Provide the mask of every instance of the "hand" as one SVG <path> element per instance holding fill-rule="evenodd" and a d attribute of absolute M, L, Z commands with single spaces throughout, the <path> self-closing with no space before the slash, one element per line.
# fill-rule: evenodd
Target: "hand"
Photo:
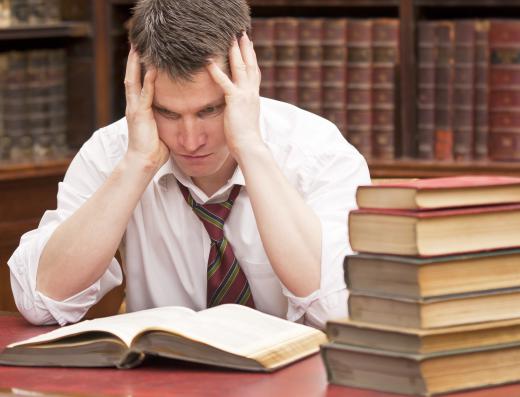
<path fill-rule="evenodd" d="M 259 94 L 259 89 L 261 76 L 253 46 L 245 31 L 240 39 L 240 43 L 235 39 L 229 53 L 229 59 L 232 81 L 213 60 L 206 68 L 214 80 L 224 90 L 226 105 L 224 116 L 224 128 L 227 144 L 233 156 L 237 159 L 242 151 L 263 143 L 260 133 L 259 120 L 260 103 Z"/>
<path fill-rule="evenodd" d="M 157 170 L 169 159 L 169 149 L 159 137 L 157 126 L 153 114 L 152 105 L 154 94 L 154 85 L 157 74 L 156 68 L 150 68 L 146 73 L 141 87 L 141 67 L 139 57 L 136 51 L 132 47 L 129 54 L 127 64 L 125 77 L 126 115 L 128 126 L 129 141 L 127 154 L 134 159 L 137 159 L 147 165 Z"/>

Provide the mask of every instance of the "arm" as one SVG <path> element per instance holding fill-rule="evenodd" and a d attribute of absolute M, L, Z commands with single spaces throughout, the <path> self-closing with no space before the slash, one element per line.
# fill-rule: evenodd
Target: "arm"
<path fill-rule="evenodd" d="M 225 124 L 226 140 L 232 154 L 238 163 L 244 175 L 248 192 L 264 248 L 275 273 L 284 285 L 296 296 L 306 296 L 320 288 L 321 268 L 321 238 L 322 234 L 320 220 L 295 189 L 284 177 L 261 138 L 259 123 L 259 94 L 260 74 L 252 44 L 244 33 L 240 41 L 240 47 L 236 41 L 230 51 L 230 63 L 232 74 L 232 80 L 213 62 L 208 67 L 209 72 L 224 91 L 226 99 Z"/>
<path fill-rule="evenodd" d="M 131 215 L 143 192 L 157 170 L 168 159 L 168 149 L 159 139 L 151 107 L 156 71 L 150 70 L 146 73 L 143 89 L 141 89 L 139 59 L 135 51 L 131 50 L 129 55 L 125 79 L 127 106 L 126 112 L 129 134 L 129 146 L 126 154 L 102 186 L 76 211 L 56 229 L 46 244 L 40 257 L 37 273 L 36 289 L 52 299 L 63 300 L 83 290 L 99 279 L 107 269 L 117 249 Z M 67 280 L 58 284 L 56 280 Z"/>

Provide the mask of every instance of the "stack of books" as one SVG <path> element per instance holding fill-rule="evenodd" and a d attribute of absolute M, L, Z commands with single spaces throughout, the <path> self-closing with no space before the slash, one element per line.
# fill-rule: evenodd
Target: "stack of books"
<path fill-rule="evenodd" d="M 330 383 L 415 395 L 428 395 L 512 382 L 520 380 L 520 178 L 490 176 L 465 176 L 461 177 L 438 178 L 360 187 L 357 193 L 358 209 L 349 216 L 349 236 L 352 249 L 360 254 L 345 258 L 345 277 L 349 292 L 349 317 L 327 323 L 329 343 L 321 347 Z"/>

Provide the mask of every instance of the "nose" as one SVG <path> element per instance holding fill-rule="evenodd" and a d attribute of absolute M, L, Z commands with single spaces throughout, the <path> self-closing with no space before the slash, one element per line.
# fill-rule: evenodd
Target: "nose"
<path fill-rule="evenodd" d="M 201 123 L 197 119 L 188 117 L 184 117 L 181 123 L 181 130 L 179 134 L 179 142 L 183 147 L 186 152 L 190 154 L 195 152 L 204 145 L 206 140 L 206 136 L 203 130 Z"/>

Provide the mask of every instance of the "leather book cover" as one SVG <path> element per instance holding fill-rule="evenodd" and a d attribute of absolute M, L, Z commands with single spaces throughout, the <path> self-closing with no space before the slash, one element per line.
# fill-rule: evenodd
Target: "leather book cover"
<path fill-rule="evenodd" d="M 276 18 L 275 23 L 275 94 L 275 98 L 297 105 L 298 103 L 298 69 L 299 53 L 298 40 L 299 20 L 295 18 Z"/>
<path fill-rule="evenodd" d="M 252 18 L 252 38 L 258 63 L 261 73 L 260 95 L 273 98 L 275 94 L 274 87 L 275 48 L 275 39 L 274 35 L 275 29 L 275 22 L 273 18 Z"/>
<path fill-rule="evenodd" d="M 298 74 L 299 98 L 298 100 L 299 106 L 314 113 L 320 114 L 322 109 L 322 77 L 321 75 L 323 51 L 322 42 L 324 19 L 318 18 L 301 18 L 299 24 L 299 67 Z"/>
<path fill-rule="evenodd" d="M 433 159 L 435 151 L 434 145 L 435 131 L 435 61 L 436 57 L 435 42 L 435 23 L 430 21 L 418 21 L 418 71 L 417 75 L 418 83 L 417 95 L 418 93 L 417 108 L 417 128 L 418 132 L 417 143 L 418 158 L 422 159 Z"/>
<path fill-rule="evenodd" d="M 347 137 L 346 92 L 347 77 L 348 78 L 346 65 L 347 61 L 347 43 L 348 25 L 349 21 L 345 18 L 331 19 L 324 22 L 322 32 L 323 36 L 322 49 L 322 112 L 323 116 L 337 125 L 343 135 Z"/>
<path fill-rule="evenodd" d="M 452 21 L 437 21 L 435 24 L 435 46 L 436 50 L 435 69 L 435 131 L 434 140 L 443 141 L 443 145 L 435 145 L 435 151 L 434 155 L 435 159 L 443 161 L 449 161 L 453 159 L 453 147 L 448 147 L 447 143 L 453 142 L 453 137 L 448 137 L 448 135 L 454 135 L 453 122 L 453 107 L 454 71 L 455 31 L 455 23 Z"/>
<path fill-rule="evenodd" d="M 476 43 L 475 48 L 476 52 L 475 69 L 475 124 L 474 147 L 474 158 L 478 160 L 484 160 L 488 158 L 488 147 L 489 125 L 488 117 L 490 97 L 491 93 L 489 87 L 489 39 L 490 21 L 477 21 L 475 25 L 475 37 Z"/>

